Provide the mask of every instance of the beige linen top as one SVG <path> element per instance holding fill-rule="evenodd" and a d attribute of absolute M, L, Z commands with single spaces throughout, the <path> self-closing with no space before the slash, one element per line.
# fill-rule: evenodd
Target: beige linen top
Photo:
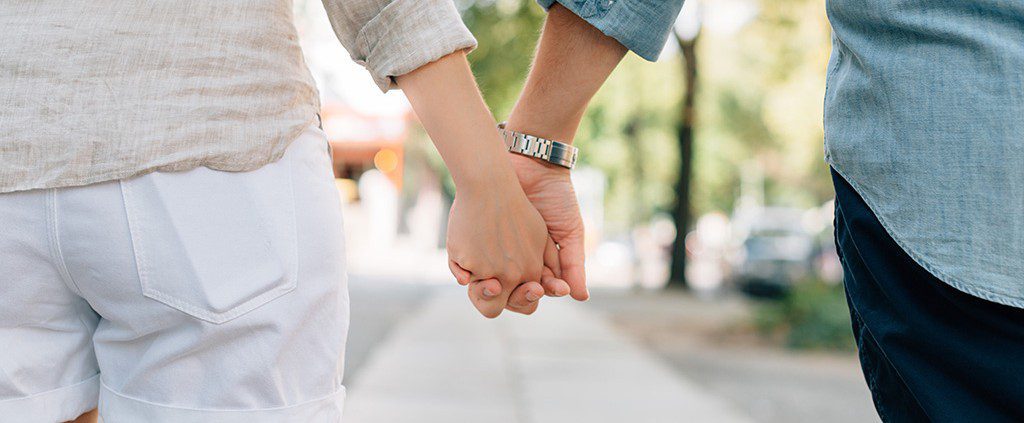
<path fill-rule="evenodd" d="M 292 14 L 292 0 L 0 0 L 0 192 L 81 185 L 129 177 L 153 171 L 179 171 L 201 166 L 227 171 L 250 171 L 281 157 L 289 143 L 317 119 L 319 96 L 302 56 Z M 462 22 L 452 0 L 322 0 L 337 36 L 355 60 L 366 67 L 383 91 L 392 88 L 393 76 L 401 75 L 452 52 L 475 47 L 476 42 Z"/>

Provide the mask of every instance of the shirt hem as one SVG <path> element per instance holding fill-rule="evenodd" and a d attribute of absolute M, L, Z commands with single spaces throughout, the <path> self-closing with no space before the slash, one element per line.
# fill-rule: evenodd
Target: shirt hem
<path fill-rule="evenodd" d="M 870 198 L 863 196 L 863 191 L 857 182 L 846 175 L 834 161 L 830 155 L 826 154 L 825 160 L 828 165 L 848 183 L 867 205 L 886 232 L 896 243 L 913 261 L 944 283 L 962 292 L 984 300 L 1016 308 L 1024 309 L 1024 299 L 1021 299 L 990 291 L 968 284 L 959 279 L 940 270 L 905 242 L 901 238 L 882 214 L 876 213 L 878 209 Z"/>
<path fill-rule="evenodd" d="M 288 147 L 305 131 L 311 127 L 319 125 L 319 118 L 314 112 L 312 117 L 305 123 L 294 128 L 285 135 L 269 142 L 274 144 L 269 155 L 261 159 L 240 161 L 232 160 L 220 160 L 201 157 L 196 159 L 180 161 L 159 165 L 143 165 L 126 169 L 122 169 L 80 177 L 64 178 L 55 178 L 44 181 L 37 181 L 0 185 L 0 194 L 43 189 L 68 188 L 84 186 L 112 181 L 132 178 L 155 172 L 178 172 L 191 170 L 200 167 L 206 167 L 213 170 L 231 172 L 244 172 L 256 170 L 266 165 L 280 160 L 284 155 Z M 239 151 L 234 154 L 241 155 L 251 153 L 246 151 Z"/>

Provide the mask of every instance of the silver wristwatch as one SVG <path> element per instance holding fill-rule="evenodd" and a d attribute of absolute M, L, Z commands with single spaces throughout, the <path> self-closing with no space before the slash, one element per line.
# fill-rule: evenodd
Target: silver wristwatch
<path fill-rule="evenodd" d="M 506 129 L 506 123 L 502 122 L 497 126 L 509 151 L 515 153 L 540 159 L 544 161 L 570 169 L 574 168 L 578 155 L 578 148 L 565 143 L 546 139 L 531 135 L 521 133 Z"/>

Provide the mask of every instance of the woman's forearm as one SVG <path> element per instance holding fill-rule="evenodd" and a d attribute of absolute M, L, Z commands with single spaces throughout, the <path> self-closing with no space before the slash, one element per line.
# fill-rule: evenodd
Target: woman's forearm
<path fill-rule="evenodd" d="M 467 189 L 496 183 L 514 183 L 516 179 L 506 157 L 507 153 L 495 126 L 495 122 L 481 96 L 463 51 L 458 51 L 397 78 L 397 83 L 405 93 L 418 117 L 446 163 L 458 188 Z"/>

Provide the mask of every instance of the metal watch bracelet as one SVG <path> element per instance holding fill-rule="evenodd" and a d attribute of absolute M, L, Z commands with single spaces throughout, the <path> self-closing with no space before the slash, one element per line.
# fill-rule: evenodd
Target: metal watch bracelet
<path fill-rule="evenodd" d="M 571 169 L 575 166 L 579 152 L 578 148 L 566 143 L 551 140 L 506 129 L 506 122 L 502 122 L 497 126 L 509 151 L 513 153 L 532 157 L 560 166 Z"/>

